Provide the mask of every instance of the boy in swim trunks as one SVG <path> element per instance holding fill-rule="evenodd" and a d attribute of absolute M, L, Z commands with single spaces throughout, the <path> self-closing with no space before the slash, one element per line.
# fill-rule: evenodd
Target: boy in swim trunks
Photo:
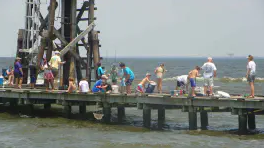
<path fill-rule="evenodd" d="M 132 70 L 123 63 L 119 63 L 120 68 L 122 68 L 124 73 L 123 79 L 124 77 L 125 79 L 126 90 L 127 94 L 131 94 L 131 86 L 134 79 L 134 74 Z"/>
<path fill-rule="evenodd" d="M 139 92 L 144 93 L 145 91 L 145 84 L 148 83 L 146 82 L 151 83 L 155 81 L 150 81 L 151 74 L 149 73 L 147 73 L 145 78 L 138 84 L 137 89 Z"/>
<path fill-rule="evenodd" d="M 196 82 L 195 81 L 196 77 L 200 76 L 199 75 L 200 67 L 198 66 L 196 66 L 194 70 L 190 71 L 188 76 L 189 78 L 190 83 L 192 88 L 192 96 L 195 97 L 196 96 L 195 93 Z"/>

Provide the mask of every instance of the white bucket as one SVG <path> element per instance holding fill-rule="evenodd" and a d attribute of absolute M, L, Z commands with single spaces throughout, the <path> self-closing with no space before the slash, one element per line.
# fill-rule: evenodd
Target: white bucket
<path fill-rule="evenodd" d="M 119 93 L 118 88 L 120 87 L 117 85 L 112 85 L 112 93 L 116 93 L 115 94 Z"/>

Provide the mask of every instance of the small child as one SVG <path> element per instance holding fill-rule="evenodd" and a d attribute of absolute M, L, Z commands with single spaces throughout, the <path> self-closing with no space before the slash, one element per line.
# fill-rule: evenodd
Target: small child
<path fill-rule="evenodd" d="M 196 80 L 195 82 L 196 77 L 200 76 L 199 75 L 200 67 L 198 66 L 196 66 L 194 70 L 190 71 L 188 76 L 192 89 L 192 96 L 195 97 L 196 96 L 195 94 Z"/>
<path fill-rule="evenodd" d="M 83 78 L 79 83 L 79 92 L 84 93 L 90 92 L 89 91 L 89 86 L 88 82 L 86 78 Z"/>
<path fill-rule="evenodd" d="M 76 86 L 74 82 L 74 79 L 71 77 L 69 77 L 68 81 L 69 79 L 69 86 L 67 91 L 65 91 L 69 93 L 76 92 Z"/>
<path fill-rule="evenodd" d="M 53 91 L 54 89 L 54 78 L 53 74 L 51 70 L 51 66 L 46 62 L 45 62 L 43 67 L 44 71 L 44 82 L 46 86 L 46 91 L 50 90 L 49 89 L 49 83 L 51 86 Z"/>
<path fill-rule="evenodd" d="M 148 81 L 148 83 L 152 83 L 154 81 L 150 81 L 151 74 L 149 73 L 147 73 L 145 78 L 138 84 L 137 89 L 139 92 L 144 93 L 145 91 L 145 85 Z"/>

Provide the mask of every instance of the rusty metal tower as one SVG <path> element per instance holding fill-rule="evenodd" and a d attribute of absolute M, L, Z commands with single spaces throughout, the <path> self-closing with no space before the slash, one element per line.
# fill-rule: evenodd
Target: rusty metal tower
<path fill-rule="evenodd" d="M 44 18 L 40 10 L 41 0 L 26 0 L 26 14 L 25 29 L 19 29 L 17 47 L 17 56 L 22 57 L 22 62 L 24 74 L 24 82 L 27 82 L 28 67 L 29 63 L 35 63 L 38 67 L 45 52 L 47 60 L 50 60 L 53 51 L 57 50 L 61 51 L 61 58 L 66 62 L 60 72 L 60 80 L 61 85 L 68 83 L 68 78 L 71 77 L 77 78 L 78 82 L 81 78 L 86 77 L 90 85 L 95 75 L 95 69 L 97 69 L 96 63 L 100 62 L 99 42 L 98 35 L 99 31 L 94 30 L 94 19 L 95 21 L 94 12 L 96 9 L 94 0 L 84 0 L 81 7 L 77 9 L 77 0 L 51 0 L 47 5 L 48 15 Z M 55 22 L 59 20 L 60 27 L 58 30 L 53 26 Z M 87 28 L 83 28 L 78 24 L 81 22 L 87 22 Z M 61 15 L 55 18 L 56 11 Z M 80 55 L 85 52 L 85 57 Z"/>

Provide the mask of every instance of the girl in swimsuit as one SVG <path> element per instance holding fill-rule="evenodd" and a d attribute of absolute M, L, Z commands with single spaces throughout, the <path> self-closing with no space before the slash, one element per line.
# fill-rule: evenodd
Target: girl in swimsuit
<path fill-rule="evenodd" d="M 67 91 L 65 92 L 72 93 L 76 92 L 76 86 L 74 82 L 74 79 L 70 77 L 68 80 L 69 80 L 69 86 Z"/>
<path fill-rule="evenodd" d="M 163 92 L 162 91 L 162 79 L 163 75 L 165 72 L 166 71 L 164 67 L 164 64 L 160 64 L 160 66 L 155 69 L 155 73 L 157 78 L 157 88 L 159 93 Z"/>

